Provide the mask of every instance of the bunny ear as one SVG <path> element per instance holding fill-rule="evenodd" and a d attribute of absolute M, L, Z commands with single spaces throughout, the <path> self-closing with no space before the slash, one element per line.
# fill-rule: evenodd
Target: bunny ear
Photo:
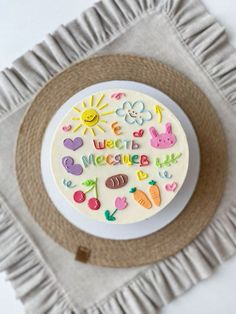
<path fill-rule="evenodd" d="M 166 123 L 166 133 L 171 134 L 172 134 L 172 127 L 170 123 Z"/>
<path fill-rule="evenodd" d="M 149 129 L 150 135 L 151 133 L 152 138 L 156 138 L 158 136 L 158 132 L 157 131 L 154 127 L 150 127 Z"/>

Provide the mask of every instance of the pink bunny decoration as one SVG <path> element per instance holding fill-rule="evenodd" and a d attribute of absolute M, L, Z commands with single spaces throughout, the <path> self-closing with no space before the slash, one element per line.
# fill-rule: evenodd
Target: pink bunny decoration
<path fill-rule="evenodd" d="M 170 123 L 166 123 L 166 131 L 167 132 L 158 134 L 157 130 L 153 127 L 151 127 L 150 126 L 149 131 L 152 137 L 150 142 L 153 147 L 161 149 L 168 148 L 172 147 L 176 142 L 176 137 L 172 132 L 172 128 Z"/>

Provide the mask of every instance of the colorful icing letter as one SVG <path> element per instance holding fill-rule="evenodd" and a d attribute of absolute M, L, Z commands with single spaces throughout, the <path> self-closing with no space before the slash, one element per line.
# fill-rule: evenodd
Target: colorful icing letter
<path fill-rule="evenodd" d="M 148 183 L 150 184 L 149 191 L 151 197 L 153 202 L 156 206 L 160 206 L 161 202 L 161 197 L 160 190 L 157 184 L 156 185 L 156 181 L 152 180 Z"/>
<path fill-rule="evenodd" d="M 143 207 L 147 209 L 150 209 L 152 206 L 152 204 L 148 197 L 142 190 L 138 190 L 138 189 L 134 187 L 135 188 L 131 188 L 130 193 L 132 193 L 135 200 L 135 201 Z"/>
<path fill-rule="evenodd" d="M 105 184 L 108 188 L 113 189 L 118 189 L 126 185 L 128 181 L 128 176 L 124 174 L 119 174 L 112 176 L 108 178 L 105 182 Z"/>
<path fill-rule="evenodd" d="M 144 133 L 144 131 L 145 130 L 141 129 L 140 130 L 133 132 L 133 136 L 136 137 L 142 137 Z"/>
<path fill-rule="evenodd" d="M 174 192 L 175 191 L 177 187 L 177 183 L 176 182 L 172 182 L 174 183 L 168 184 L 165 185 L 165 189 L 169 192 Z"/>
<path fill-rule="evenodd" d="M 173 146 L 176 142 L 176 137 L 172 132 L 172 128 L 170 123 L 166 123 L 166 132 L 164 133 L 160 133 L 160 135 L 154 127 L 149 128 L 149 131 L 152 137 L 150 142 L 152 147 L 162 149 L 169 148 Z"/>
<path fill-rule="evenodd" d="M 68 188 L 72 189 L 76 187 L 76 184 L 75 186 L 71 180 L 68 180 L 68 181 L 64 179 L 63 182 L 64 186 L 66 186 Z"/>
<path fill-rule="evenodd" d="M 123 104 L 122 108 L 119 108 L 116 110 L 116 114 L 121 117 L 124 117 L 125 121 L 129 124 L 133 124 L 136 123 L 139 125 L 143 125 L 144 121 L 148 121 L 152 119 L 152 115 L 150 111 L 146 110 L 145 107 L 144 103 L 141 101 L 135 101 L 133 104 L 128 101 L 125 101 Z"/>
<path fill-rule="evenodd" d="M 63 142 L 63 143 L 65 147 L 74 151 L 75 151 L 80 148 L 83 144 L 83 142 L 82 138 L 78 137 L 77 137 L 73 140 L 69 138 L 66 138 Z"/>
<path fill-rule="evenodd" d="M 144 180 L 148 178 L 148 174 L 142 171 L 143 170 L 140 170 L 136 171 L 136 174 L 139 181 L 140 181 Z"/>
<path fill-rule="evenodd" d="M 163 173 L 159 171 L 159 177 L 163 179 L 171 179 L 172 178 L 172 174 L 168 174 L 170 173 L 168 171 L 164 171 Z"/>
<path fill-rule="evenodd" d="M 121 129 L 121 128 L 118 123 L 119 122 L 115 122 L 111 124 L 111 126 L 112 130 L 115 135 L 121 135 L 122 134 Z"/>
<path fill-rule="evenodd" d="M 76 164 L 74 163 L 74 159 L 72 157 L 68 156 L 62 158 L 62 163 L 67 172 L 74 175 L 78 175 L 77 176 L 82 174 L 83 170 L 82 166 L 80 164 Z"/>

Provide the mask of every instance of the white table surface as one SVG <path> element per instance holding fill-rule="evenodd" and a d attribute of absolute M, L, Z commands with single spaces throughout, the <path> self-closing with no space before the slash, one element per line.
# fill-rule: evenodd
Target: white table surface
<path fill-rule="evenodd" d="M 95 0 L 59 0 L 55 1 L 41 0 L 0 0 L 0 70 L 11 65 L 11 62 L 37 43 L 42 41 L 47 33 L 51 32 L 60 24 L 64 24 L 76 17 L 85 9 L 93 4 Z M 236 314 L 236 299 L 235 295 L 236 285 L 236 256 L 217 269 L 214 275 L 209 279 L 200 283 L 183 296 L 173 301 L 162 310 L 162 314 Z M 235 0 L 202 0 L 208 8 L 226 28 L 230 36 L 231 43 L 236 47 L 236 4 Z M 0 274 L 0 313 L 5 314 L 20 314 L 24 313 L 21 303 L 15 299 L 14 291 L 9 282 L 5 282 L 5 274 Z"/>

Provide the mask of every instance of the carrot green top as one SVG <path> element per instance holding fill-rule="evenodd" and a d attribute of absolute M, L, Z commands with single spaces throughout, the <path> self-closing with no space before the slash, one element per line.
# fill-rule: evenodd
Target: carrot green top
<path fill-rule="evenodd" d="M 136 189 L 136 187 L 132 187 L 134 188 L 131 188 L 129 192 L 131 193 L 135 193 Z"/>
<path fill-rule="evenodd" d="M 149 182 L 150 185 L 155 185 L 156 183 L 156 181 L 152 180 L 150 181 Z"/>

